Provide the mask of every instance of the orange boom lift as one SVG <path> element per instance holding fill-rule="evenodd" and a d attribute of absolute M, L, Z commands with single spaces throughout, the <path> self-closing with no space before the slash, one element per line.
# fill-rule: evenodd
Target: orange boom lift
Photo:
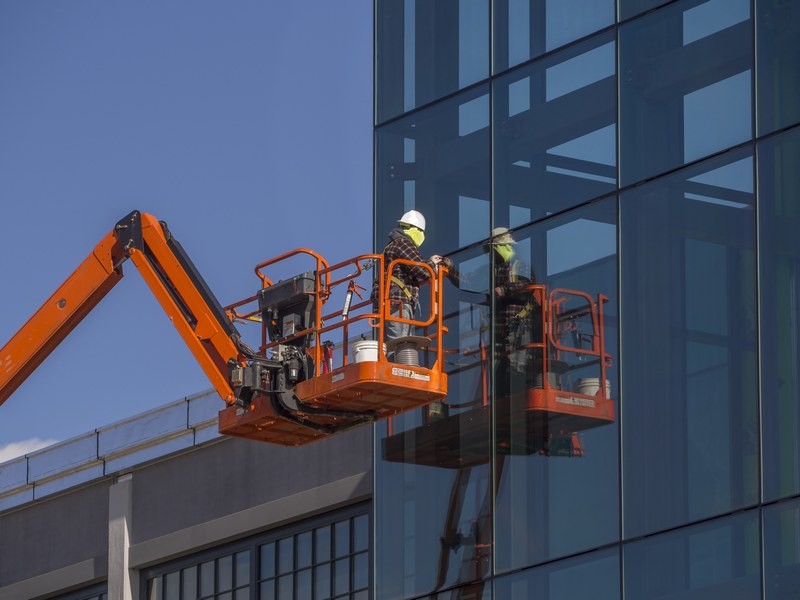
<path fill-rule="evenodd" d="M 334 265 L 309 249 L 297 249 L 255 266 L 260 285 L 255 295 L 223 308 L 164 222 L 135 210 L 118 222 L 73 273 L 0 351 L 0 405 L 9 397 L 123 276 L 122 264 L 130 258 L 226 405 L 219 413 L 219 431 L 223 434 L 285 445 L 300 445 L 335 433 L 442 399 L 447 395 L 447 377 L 442 368 L 442 278 L 446 271 L 434 272 L 426 263 L 418 264 L 429 271 L 430 315 L 410 321 L 390 316 L 387 272 L 397 261 L 385 266 L 381 254 L 364 254 Z M 415 345 L 420 338 L 408 338 L 405 364 L 389 363 L 380 344 L 374 343 L 375 351 L 367 360 L 349 361 L 348 350 L 354 337 L 383 339 L 384 323 L 393 319 L 426 328 L 430 334 L 421 345 L 430 367 L 420 365 Z M 296 256 L 313 262 L 313 269 L 291 278 L 273 283 L 264 270 Z M 235 323 L 256 324 L 260 327 L 260 341 L 256 350 L 244 343 Z M 377 308 L 369 301 L 351 302 L 375 278 L 380 290 Z M 328 311 L 323 310 L 337 287 L 346 289 L 344 308 Z"/>

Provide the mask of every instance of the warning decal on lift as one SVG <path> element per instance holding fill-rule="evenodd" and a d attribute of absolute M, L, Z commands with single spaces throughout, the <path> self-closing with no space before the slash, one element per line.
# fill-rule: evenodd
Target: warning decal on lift
<path fill-rule="evenodd" d="M 576 406 L 589 407 L 593 408 L 597 405 L 593 399 L 579 398 L 572 396 L 568 397 L 560 396 L 556 396 L 555 401 L 562 404 L 567 404 Z"/>
<path fill-rule="evenodd" d="M 404 369 L 397 367 L 392 367 L 391 374 L 400 377 L 417 380 L 424 381 L 430 381 L 430 375 L 418 373 L 410 369 Z"/>

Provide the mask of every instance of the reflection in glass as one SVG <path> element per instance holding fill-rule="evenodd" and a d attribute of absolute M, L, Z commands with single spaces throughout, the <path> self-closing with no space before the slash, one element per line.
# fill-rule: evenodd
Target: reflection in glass
<path fill-rule="evenodd" d="M 673 0 L 619 0 L 619 19 L 624 20 L 651 9 L 669 2 Z"/>
<path fill-rule="evenodd" d="M 764 559 L 765 600 L 780 600 L 800 597 L 800 500 L 793 501 L 766 507 L 763 513 Z"/>
<path fill-rule="evenodd" d="M 369 582 L 369 558 L 367 552 L 354 556 L 353 563 L 353 583 L 352 588 L 356 590 L 367 587 Z"/>
<path fill-rule="evenodd" d="M 240 586 L 249 583 L 250 569 L 250 552 L 247 551 L 236 553 L 235 576 L 235 580 L 236 586 Z"/>
<path fill-rule="evenodd" d="M 354 553 L 368 549 L 369 545 L 369 519 L 368 515 L 361 515 L 353 518 L 353 533 Z"/>
<path fill-rule="evenodd" d="M 499 72 L 601 29 L 614 23 L 614 0 L 576 0 L 569 2 L 562 0 L 495 0 L 493 4 L 494 42 L 494 73 Z"/>
<path fill-rule="evenodd" d="M 164 577 L 164 585 L 163 600 L 178 600 L 179 596 L 180 583 L 179 572 L 167 573 Z"/>
<path fill-rule="evenodd" d="M 377 197 L 376 246 L 379 251 L 383 249 L 389 232 L 396 224 L 397 219 L 407 210 L 416 209 L 423 213 L 427 222 L 425 243 L 421 249 L 423 256 L 448 253 L 487 237 L 489 229 L 489 171 L 490 167 L 489 96 L 487 87 L 481 87 L 376 130 L 376 175 Z"/>
<path fill-rule="evenodd" d="M 587 554 L 577 558 L 564 560 L 496 579 L 494 585 L 494 598 L 506 600 L 528 600 L 536 598 L 546 598 L 550 600 L 616 600 L 620 599 L 619 558 L 617 550 L 605 550 Z"/>
<path fill-rule="evenodd" d="M 757 127 L 758 135 L 763 135 L 800 122 L 800 38 L 800 3 L 783 0 L 756 0 L 757 28 L 756 36 L 757 44 L 756 52 L 757 60 Z"/>
<path fill-rule="evenodd" d="M 507 293 L 495 298 L 495 418 L 497 442 L 495 464 L 496 498 L 496 570 L 507 571 L 619 540 L 616 402 L 617 327 L 616 308 L 616 200 L 610 198 L 514 232 L 515 254 L 511 261 L 527 265 L 542 288 L 524 289 L 511 304 L 503 303 Z M 494 289 L 503 288 L 504 263 L 500 253 L 494 252 Z M 591 308 L 589 299 L 602 306 L 603 322 Z M 603 373 L 603 353 L 599 351 L 603 338 L 607 358 Z M 599 396 L 603 374 L 607 379 L 606 391 Z M 550 336 L 544 338 L 543 322 L 549 323 Z M 529 337 L 518 337 L 521 329 L 532 331 Z M 528 361 L 518 366 L 517 355 L 523 355 Z M 516 347 L 522 343 L 531 345 L 526 352 Z"/>
<path fill-rule="evenodd" d="M 312 531 L 308 531 L 297 535 L 296 538 L 297 566 L 298 569 L 310 566 L 312 562 Z"/>
<path fill-rule="evenodd" d="M 324 600 L 331 597 L 331 567 L 330 563 L 327 563 L 314 567 L 315 591 L 315 600 Z"/>
<path fill-rule="evenodd" d="M 747 506 L 757 500 L 758 449 L 756 391 L 753 161 L 748 151 L 740 151 L 700 164 L 621 195 L 622 345 L 624 528 L 625 537 L 636 536 Z"/>
<path fill-rule="evenodd" d="M 613 31 L 523 68 L 495 81 L 493 103 L 495 181 L 494 186 L 494 220 L 496 225 L 515 227 L 613 191 L 616 187 L 616 96 L 615 45 Z"/>
<path fill-rule="evenodd" d="M 200 567 L 200 592 L 201 596 L 213 594 L 214 590 L 214 561 L 209 561 L 201 564 Z"/>
<path fill-rule="evenodd" d="M 693 600 L 698 597 L 707 600 L 760 600 L 759 528 L 756 510 L 729 517 L 655 536 L 623 546 L 625 598 L 629 600 L 653 600 L 667 598 L 671 600 Z"/>
<path fill-rule="evenodd" d="M 683 0 L 621 26 L 619 31 L 620 57 L 620 125 L 621 185 L 626 186 L 752 138 L 751 89 L 752 67 L 752 24 L 750 16 L 750 0 Z"/>
<path fill-rule="evenodd" d="M 277 596 L 278 600 L 293 600 L 294 594 L 294 578 L 292 574 L 280 576 L 277 580 L 277 585 L 278 591 Z"/>
<path fill-rule="evenodd" d="M 197 596 L 197 567 L 193 566 L 182 570 L 182 600 L 194 600 Z"/>
<path fill-rule="evenodd" d="M 278 573 L 281 574 L 291 571 L 294 567 L 294 546 L 292 537 L 288 537 L 280 540 L 278 543 Z"/>
<path fill-rule="evenodd" d="M 275 573 L 275 565 L 276 561 L 275 546 L 273 542 L 260 546 L 260 578 L 274 577 Z"/>
<path fill-rule="evenodd" d="M 217 585 L 218 591 L 225 591 L 231 589 L 233 586 L 233 573 L 232 566 L 233 568 L 232 556 L 225 556 L 217 560 Z"/>
<path fill-rule="evenodd" d="M 335 522 L 334 529 L 335 551 L 335 557 L 339 557 L 346 556 L 350 551 L 350 520 Z"/>
<path fill-rule="evenodd" d="M 489 0 L 383 0 L 376 4 L 376 97 L 377 121 L 381 122 L 488 77 L 489 73 Z"/>
<path fill-rule="evenodd" d="M 758 145 L 760 252 L 762 375 L 763 478 L 764 500 L 770 500 L 800 492 L 800 349 L 800 241 L 800 169 L 800 131 L 795 130 L 763 142 Z"/>
<path fill-rule="evenodd" d="M 330 526 L 324 526 L 315 530 L 315 558 L 316 562 L 320 562 L 330 560 L 331 556 L 331 530 Z"/>
<path fill-rule="evenodd" d="M 303 569 L 305 570 L 298 571 L 296 575 L 296 583 L 295 596 L 296 600 L 312 600 L 312 573 L 311 569 Z"/>
<path fill-rule="evenodd" d="M 416 596 L 489 576 L 492 538 L 491 525 L 492 490 L 490 484 L 490 427 L 491 409 L 486 381 L 488 349 L 488 256 L 477 246 L 450 256 L 465 280 L 457 287 L 446 282 L 444 319 L 449 331 L 444 339 L 449 390 L 445 402 L 398 416 L 377 425 L 376 446 L 376 491 L 374 503 L 376 511 L 376 598 L 384 599 Z"/>
<path fill-rule="evenodd" d="M 350 566 L 350 560 L 347 558 L 334 561 L 334 594 L 337 595 L 345 593 L 350 590 L 350 574 L 349 570 Z"/>

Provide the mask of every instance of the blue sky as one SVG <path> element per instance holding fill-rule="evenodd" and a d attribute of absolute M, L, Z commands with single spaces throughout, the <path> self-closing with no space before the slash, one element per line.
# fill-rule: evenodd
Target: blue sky
<path fill-rule="evenodd" d="M 275 0 L 70 0 L 4 0 L 0 5 L 0 301 L 0 344 L 4 344 L 122 217 L 135 208 L 166 220 L 223 305 L 252 295 L 259 286 L 252 267 L 260 261 L 300 246 L 311 247 L 333 262 L 372 249 L 372 5 L 368 0 L 308 0 L 300 3 Z M 129 260 L 123 280 L 0 409 L 0 462 L 47 442 L 60 441 L 211 387 Z"/>

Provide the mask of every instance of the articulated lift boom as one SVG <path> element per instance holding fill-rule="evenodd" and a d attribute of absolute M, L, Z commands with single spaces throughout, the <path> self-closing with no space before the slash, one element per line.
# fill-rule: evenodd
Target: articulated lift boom
<path fill-rule="evenodd" d="M 219 428 L 223 434 L 288 445 L 299 445 L 362 424 L 415 408 L 447 396 L 447 376 L 442 371 L 442 337 L 441 296 L 443 271 L 438 273 L 423 264 L 430 274 L 430 317 L 414 323 L 432 331 L 426 355 L 434 355 L 430 368 L 417 364 L 398 365 L 387 361 L 384 350 L 378 346 L 374 360 L 355 362 L 348 361 L 348 338 L 359 325 L 371 337 L 383 338 L 384 321 L 403 320 L 389 314 L 386 268 L 382 255 L 366 254 L 332 266 L 311 250 L 298 249 L 256 266 L 261 287 L 255 295 L 223 308 L 166 225 L 152 216 L 134 211 L 117 223 L 73 273 L 0 351 L 0 405 L 5 401 L 123 277 L 122 264 L 130 257 L 226 406 L 220 413 Z M 370 302 L 350 303 L 343 309 L 325 315 L 322 310 L 334 287 L 345 283 L 349 292 L 359 293 L 359 278 L 366 283 L 366 268 L 374 265 L 381 292 L 377 309 Z M 266 267 L 296 256 L 313 257 L 316 269 L 274 284 L 263 272 Z M 234 321 L 260 323 L 262 340 L 256 351 L 244 343 Z"/>

